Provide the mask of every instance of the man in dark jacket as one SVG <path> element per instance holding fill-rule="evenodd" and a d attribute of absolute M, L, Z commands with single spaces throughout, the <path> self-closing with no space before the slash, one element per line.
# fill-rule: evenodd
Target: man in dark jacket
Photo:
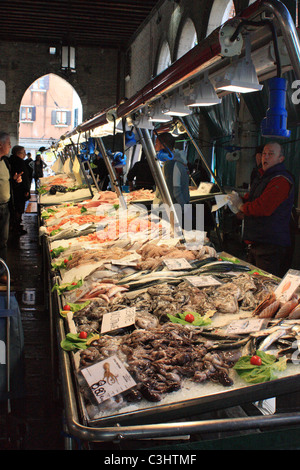
<path fill-rule="evenodd" d="M 0 256 L 6 264 L 7 258 L 7 243 L 9 235 L 9 228 L 10 214 L 12 210 L 12 186 L 21 184 L 22 178 L 18 173 L 12 174 L 8 156 L 11 146 L 10 138 L 9 134 L 0 131 Z M 7 276 L 5 273 L 5 267 L 1 262 L 0 269 L 0 283 L 2 284 L 7 282 Z"/>
<path fill-rule="evenodd" d="M 155 186 L 155 182 L 153 177 L 145 154 L 143 153 L 140 161 L 136 162 L 132 168 L 129 171 L 127 175 L 127 181 L 129 185 L 130 191 L 144 189 L 153 190 Z"/>
<path fill-rule="evenodd" d="M 13 174 L 17 173 L 22 175 L 22 183 L 13 186 L 14 206 L 15 212 L 14 210 L 13 233 L 16 235 L 23 235 L 27 233 L 23 228 L 21 224 L 22 222 L 22 216 L 24 212 L 25 208 L 25 203 L 30 197 L 30 178 L 27 166 L 24 160 L 26 156 L 25 148 L 21 146 L 17 145 L 13 147 L 11 155 L 9 160 L 11 168 Z"/>
<path fill-rule="evenodd" d="M 97 167 L 93 170 L 98 180 L 99 189 L 102 191 L 106 191 L 109 181 L 109 173 L 104 160 L 101 154 L 99 153 L 93 161 L 93 164 Z"/>
<path fill-rule="evenodd" d="M 238 211 L 237 216 L 244 219 L 244 241 L 248 244 L 249 250 L 249 262 L 262 269 L 277 276 L 281 277 L 286 273 L 282 271 L 282 266 L 287 252 L 291 244 L 290 233 L 290 221 L 294 198 L 294 186 L 293 179 L 283 164 L 284 158 L 282 151 L 281 145 L 275 142 L 270 142 L 264 146 L 262 154 L 262 167 L 253 182 L 250 188 L 250 192 L 241 200 L 237 195 L 230 197 L 231 201 Z"/>
<path fill-rule="evenodd" d="M 31 153 L 29 152 L 27 153 L 27 157 L 25 161 L 25 162 L 27 165 L 30 182 L 30 186 L 33 178 L 34 162 L 34 161 L 31 156 Z"/>

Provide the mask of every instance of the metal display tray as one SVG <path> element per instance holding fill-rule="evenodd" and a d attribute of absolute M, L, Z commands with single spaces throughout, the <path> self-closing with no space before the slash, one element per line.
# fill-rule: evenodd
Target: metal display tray
<path fill-rule="evenodd" d="M 172 436 L 181 434 L 199 432 L 208 426 L 208 422 L 196 419 L 202 414 L 262 400 L 269 398 L 292 393 L 300 390 L 300 370 L 299 365 L 289 364 L 283 376 L 269 382 L 251 385 L 236 383 L 229 388 L 215 384 L 215 392 L 211 394 L 203 394 L 191 399 L 175 401 L 167 404 L 152 404 L 143 408 L 128 412 L 119 411 L 96 419 L 91 419 L 87 415 L 83 398 L 79 390 L 73 352 L 67 352 L 60 348 L 59 352 L 60 366 L 66 417 L 66 423 L 70 433 L 80 438 L 92 441 L 109 440 L 115 440 L 121 433 L 123 438 L 136 439 L 154 437 Z M 282 420 L 294 423 L 300 421 L 300 414 L 294 413 L 290 415 L 274 415 L 256 418 L 262 421 L 261 426 L 276 426 L 277 421 L 281 425 Z M 246 429 L 250 426 L 257 426 L 258 422 L 253 419 L 244 418 L 229 420 L 223 423 L 225 427 Z M 66 333 L 66 321 L 60 317 L 57 323 L 57 336 L 59 344 L 65 337 Z M 219 420 L 209 421 L 209 427 L 215 430 L 221 425 Z M 53 301 L 54 309 L 58 301 Z M 202 389 L 205 391 L 205 384 Z M 54 316 L 58 316 L 56 311 Z"/>
<path fill-rule="evenodd" d="M 200 415 L 269 398 L 292 393 L 300 390 L 300 365 L 289 364 L 283 376 L 269 382 L 251 385 L 237 383 L 228 388 L 221 385 L 215 387 L 214 393 L 201 395 L 185 400 L 180 400 L 165 404 L 152 404 L 143 408 L 128 412 L 119 411 L 96 419 L 89 418 L 86 412 L 85 405 L 77 381 L 73 353 L 64 351 L 60 346 L 60 342 L 64 339 L 67 333 L 67 322 L 60 316 L 61 302 L 58 295 L 56 291 L 49 297 L 52 297 L 50 313 L 56 332 L 59 351 L 59 359 L 66 425 L 70 434 L 75 437 L 92 442 L 103 441 L 112 441 L 119 438 L 130 439 L 159 438 L 219 430 L 221 425 L 222 431 L 251 429 L 257 427 L 274 427 L 282 425 L 300 424 L 300 413 L 282 414 L 255 417 L 208 420 L 199 419 Z M 48 252 L 46 240 L 44 254 Z M 49 256 L 45 263 L 51 263 Z"/>
<path fill-rule="evenodd" d="M 273 427 L 287 425 L 296 425 L 300 423 L 300 413 L 286 413 L 253 417 L 204 420 L 199 417 L 201 414 L 261 400 L 280 395 L 294 392 L 300 390 L 300 377 L 299 373 L 265 383 L 226 390 L 216 394 L 185 401 L 173 403 L 165 406 L 160 405 L 130 413 L 120 413 L 97 420 L 90 420 L 86 418 L 83 407 L 82 398 L 79 393 L 70 354 L 61 349 L 59 353 L 63 395 L 66 425 L 70 434 L 77 438 L 91 442 L 108 441 L 114 441 L 120 439 L 126 439 L 165 438 L 202 432 L 231 431 Z M 60 319 L 58 323 L 58 339 L 63 340 L 65 332 L 64 321 Z"/>

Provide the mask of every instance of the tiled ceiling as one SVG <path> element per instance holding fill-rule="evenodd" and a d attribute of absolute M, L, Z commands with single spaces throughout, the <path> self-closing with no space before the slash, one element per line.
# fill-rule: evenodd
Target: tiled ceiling
<path fill-rule="evenodd" d="M 110 0 L 104 1 L 92 0 L 0 0 L 0 40 L 5 41 L 28 42 L 56 44 L 66 41 L 75 45 L 110 47 L 124 49 L 129 43 L 148 17 L 158 9 L 163 0 Z"/>

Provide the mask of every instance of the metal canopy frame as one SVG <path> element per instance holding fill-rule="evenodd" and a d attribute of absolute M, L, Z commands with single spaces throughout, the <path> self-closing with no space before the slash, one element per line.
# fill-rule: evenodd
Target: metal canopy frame
<path fill-rule="evenodd" d="M 144 87 L 129 99 L 118 106 L 112 106 L 102 111 L 89 120 L 83 123 L 64 137 L 70 137 L 76 133 L 86 132 L 108 124 L 112 117 L 124 119 L 140 112 L 142 108 L 179 87 L 191 83 L 204 72 L 208 72 L 211 79 L 218 76 L 230 66 L 231 58 L 222 56 L 219 39 L 220 27 L 174 63 L 170 67 L 154 78 Z M 287 7 L 278 0 L 272 0 L 266 1 L 258 0 L 230 21 L 238 25 L 245 21 L 258 23 L 267 18 L 274 26 L 278 34 L 282 35 L 291 64 L 285 66 L 285 71 L 293 68 L 296 78 L 300 79 L 300 45 L 297 31 Z M 268 25 L 253 27 L 252 24 L 250 35 L 252 57 L 259 79 L 264 80 L 276 75 L 277 68 L 274 61 L 262 61 L 259 55 L 268 52 L 273 38 L 271 29 Z M 164 203 L 169 204 L 170 200 L 170 195 L 161 171 L 155 171 L 153 175 L 158 188 L 164 188 L 161 192 Z M 203 163 L 207 168 L 207 164 L 201 151 L 192 138 L 193 144 Z M 143 150 L 150 155 L 146 145 Z M 214 174 L 217 185 L 222 188 Z M 221 96 L 227 92 L 221 92 Z"/>

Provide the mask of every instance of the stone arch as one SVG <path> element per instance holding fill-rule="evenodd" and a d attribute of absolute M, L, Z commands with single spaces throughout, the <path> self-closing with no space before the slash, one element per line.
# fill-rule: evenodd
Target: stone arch
<path fill-rule="evenodd" d="M 21 145 L 25 146 L 27 150 L 33 152 L 42 146 L 48 147 L 53 141 L 57 141 L 61 136 L 75 127 L 82 122 L 83 114 L 83 107 L 81 98 L 74 86 L 64 77 L 56 73 L 50 73 L 36 78 L 27 88 L 23 94 L 19 102 L 19 140 Z"/>
<path fill-rule="evenodd" d="M 214 30 L 224 23 L 229 19 L 235 16 L 235 6 L 233 0 L 214 0 L 211 10 L 209 18 L 206 36 L 210 35 Z"/>
<path fill-rule="evenodd" d="M 184 21 L 178 40 L 176 59 L 178 59 L 181 57 L 191 49 L 197 44 L 198 40 L 196 29 L 194 23 L 191 18 L 186 18 Z"/>

